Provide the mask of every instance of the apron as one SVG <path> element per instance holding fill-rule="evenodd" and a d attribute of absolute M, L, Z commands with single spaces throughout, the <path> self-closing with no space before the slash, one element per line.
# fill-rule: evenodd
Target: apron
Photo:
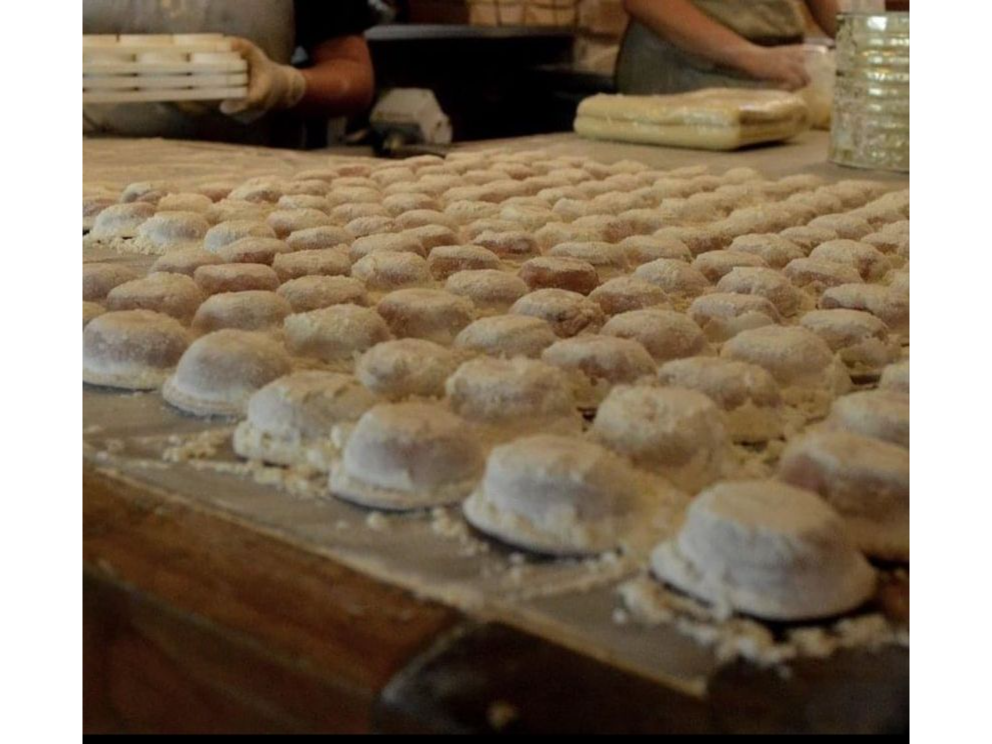
<path fill-rule="evenodd" d="M 288 65 L 295 48 L 295 25 L 293 0 L 83 0 L 83 34 L 176 33 L 216 32 L 247 38 L 257 45 L 275 62 Z M 143 103 L 87 105 L 83 107 L 83 131 L 85 136 L 163 137 L 265 144 L 274 139 L 291 140 L 301 135 L 287 131 L 285 117 L 267 116 L 250 124 L 243 124 L 218 112 L 216 103 L 191 102 L 187 103 Z"/>
<path fill-rule="evenodd" d="M 720 66 L 702 57 L 685 52 L 663 39 L 639 22 L 631 19 L 622 41 L 616 69 L 617 90 L 626 94 L 677 93 L 712 87 L 768 87 L 766 82 L 753 79 L 740 72 Z M 806 23 L 797 0 L 693 0 L 693 5 L 750 41 L 767 46 L 802 42 Z"/>

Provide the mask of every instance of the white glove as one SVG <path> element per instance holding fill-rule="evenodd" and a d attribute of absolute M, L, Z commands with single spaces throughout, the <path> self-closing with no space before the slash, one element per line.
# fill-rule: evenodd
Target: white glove
<path fill-rule="evenodd" d="M 230 99 L 222 102 L 219 109 L 223 114 L 231 116 L 245 123 L 249 123 L 259 118 L 269 111 L 292 108 L 301 100 L 306 90 L 306 82 L 303 73 L 289 65 L 282 65 L 274 62 L 257 46 L 244 38 L 233 38 L 232 49 L 240 53 L 243 58 L 247 60 L 249 77 L 247 96 L 242 99 Z"/>

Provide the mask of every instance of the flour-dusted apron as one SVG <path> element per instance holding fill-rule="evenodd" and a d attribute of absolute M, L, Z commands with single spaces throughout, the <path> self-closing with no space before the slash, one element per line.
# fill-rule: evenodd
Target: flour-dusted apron
<path fill-rule="evenodd" d="M 616 79 L 619 92 L 631 94 L 675 93 L 713 87 L 767 87 L 767 82 L 755 80 L 737 71 L 720 66 L 697 55 L 687 53 L 661 38 L 639 22 L 632 20 L 625 33 L 617 63 Z M 745 38 L 762 45 L 775 45 L 801 42 L 804 34 L 805 22 L 798 0 L 692 0 L 698 8 Z"/>
<path fill-rule="evenodd" d="M 243 37 L 258 45 L 274 62 L 288 64 L 295 48 L 294 0 L 83 0 L 83 34 L 191 33 L 214 32 Z M 155 103 L 105 104 L 83 106 L 84 135 L 95 135 L 217 140 L 247 143 L 268 143 L 273 137 L 273 117 L 269 116 L 247 125 L 219 113 L 216 102 L 192 104 Z"/>

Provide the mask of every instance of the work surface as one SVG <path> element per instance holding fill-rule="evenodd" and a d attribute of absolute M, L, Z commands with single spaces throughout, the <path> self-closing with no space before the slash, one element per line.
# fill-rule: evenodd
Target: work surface
<path fill-rule="evenodd" d="M 828 662 L 800 662 L 791 681 L 743 664 L 721 668 L 711 653 L 670 628 L 617 623 L 617 586 L 637 572 L 623 563 L 523 561 L 511 551 L 477 541 L 442 511 L 430 517 L 372 519 L 362 510 L 314 494 L 308 484 L 269 485 L 276 473 L 239 467 L 226 442 L 229 423 L 183 418 L 150 394 L 118 394 L 88 389 L 84 391 L 84 553 L 86 584 L 87 726 L 113 730 L 351 730 L 380 729 L 477 730 L 508 725 L 517 730 L 649 731 L 791 730 L 881 730 L 904 725 L 909 657 L 904 649 L 841 654 Z M 121 186 L 136 180 L 166 180 L 177 183 L 284 174 L 325 164 L 327 155 L 197 143 L 95 140 L 84 142 L 84 180 Z M 551 135 L 469 147 L 546 148 L 555 153 L 582 153 L 607 162 L 629 158 L 660 168 L 705 163 L 718 170 L 747 165 L 774 176 L 808 171 L 829 177 L 905 178 L 843 169 L 825 163 L 826 135 L 812 132 L 787 145 L 730 154 L 713 154 L 583 141 L 569 135 Z"/>

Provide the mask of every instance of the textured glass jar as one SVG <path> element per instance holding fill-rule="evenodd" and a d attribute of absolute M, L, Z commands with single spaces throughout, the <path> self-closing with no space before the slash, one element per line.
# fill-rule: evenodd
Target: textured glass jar
<path fill-rule="evenodd" d="M 992 125 L 989 118 L 992 96 L 992 17 L 967 13 L 930 14 L 887 13 L 875 15 L 841 14 L 837 34 L 837 76 L 830 153 L 832 162 L 855 167 L 902 171 L 917 170 L 986 170 L 992 163 Z"/>

